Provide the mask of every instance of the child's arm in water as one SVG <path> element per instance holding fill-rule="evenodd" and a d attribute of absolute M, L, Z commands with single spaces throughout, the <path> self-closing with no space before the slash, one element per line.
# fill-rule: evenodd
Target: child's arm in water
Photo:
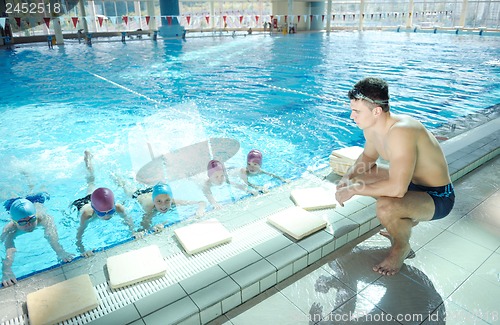
<path fill-rule="evenodd" d="M 135 239 L 141 238 L 145 235 L 144 234 L 143 232 L 136 232 L 134 229 L 134 224 L 132 218 L 128 216 L 123 205 L 118 203 L 114 206 L 116 206 L 116 211 L 120 217 L 122 217 L 124 221 L 129 228 L 130 231 Z"/>
<path fill-rule="evenodd" d="M 91 204 L 86 204 L 81 208 L 80 213 L 80 223 L 76 236 L 76 245 L 81 255 L 85 257 L 89 257 L 93 255 L 93 251 L 92 250 L 86 251 L 84 246 L 82 242 L 82 238 L 89 221 L 92 216 L 94 211 L 93 210 L 90 205 Z"/>
<path fill-rule="evenodd" d="M 198 206 L 198 208 L 196 214 L 197 217 L 201 217 L 205 214 L 206 208 L 206 202 L 204 201 L 195 201 L 179 200 L 175 200 L 175 205 L 182 205 L 184 206 L 189 205 L 193 205 L 197 204 Z"/>
<path fill-rule="evenodd" d="M 39 213 L 41 214 L 39 218 L 40 223 L 44 228 L 44 235 L 47 240 L 57 255 L 59 260 L 63 262 L 69 262 L 73 259 L 73 255 L 65 251 L 59 242 L 58 232 L 54 223 L 52 216 L 45 213 Z"/>
<path fill-rule="evenodd" d="M 206 180 L 204 184 L 203 183 L 203 188 L 202 190 L 204 194 L 209 202 L 214 208 L 215 209 L 221 209 L 222 207 L 215 199 L 212 193 L 211 188 L 210 180 Z"/>
<path fill-rule="evenodd" d="M 285 179 L 278 175 L 274 174 L 270 172 L 265 171 L 261 169 L 261 171 L 262 173 L 272 177 L 276 178 L 285 183 L 289 183 L 290 181 L 287 179 Z"/>
<path fill-rule="evenodd" d="M 11 286 L 17 283 L 16 277 L 12 270 L 12 265 L 14 261 L 16 250 L 14 243 L 14 239 L 17 233 L 17 228 L 11 220 L 4 228 L 2 233 L 1 238 L 5 245 L 6 255 L 2 260 L 2 285 L 5 287 Z"/>

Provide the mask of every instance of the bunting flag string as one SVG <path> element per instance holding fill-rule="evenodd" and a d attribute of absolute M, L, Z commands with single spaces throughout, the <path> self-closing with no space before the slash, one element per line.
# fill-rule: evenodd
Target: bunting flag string
<path fill-rule="evenodd" d="M 267 22 L 268 18 L 273 23 L 275 19 L 279 24 L 283 17 L 285 22 L 308 23 L 308 19 L 312 23 L 314 19 L 319 20 L 320 15 L 297 15 L 296 20 L 294 15 L 266 15 L 242 14 L 234 12 L 227 12 L 229 13 L 216 15 L 198 14 L 193 14 L 178 16 L 161 16 L 155 17 L 149 16 L 106 16 L 68 17 L 64 20 L 70 25 L 77 29 L 82 18 L 88 22 L 92 22 L 98 26 L 103 28 L 103 24 L 124 24 L 129 27 L 131 21 L 138 22 L 143 21 L 149 26 L 152 18 L 158 21 L 162 18 L 166 20 L 169 25 L 182 22 L 188 26 L 200 24 L 204 19 L 207 24 L 213 23 L 217 26 L 223 23 L 225 27 L 229 24 L 242 27 L 254 23 L 258 26 L 261 21 Z M 444 15 L 448 16 L 454 13 L 447 10 L 445 11 L 396 12 L 377 12 L 357 14 L 349 13 L 336 13 L 331 16 L 332 20 L 350 21 L 359 18 L 375 20 L 396 19 L 400 20 L 409 17 L 419 18 L 423 19 L 429 16 Z M 20 28 L 23 22 L 29 26 L 39 26 L 45 24 L 49 30 L 52 18 L 48 17 L 14 17 L 17 27 Z M 325 19 L 324 14 L 320 16 L 323 23 Z M 177 22 L 172 20 L 177 18 Z"/>

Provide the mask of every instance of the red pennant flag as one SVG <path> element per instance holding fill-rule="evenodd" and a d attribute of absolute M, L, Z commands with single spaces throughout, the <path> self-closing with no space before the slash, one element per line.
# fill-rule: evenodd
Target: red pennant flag
<path fill-rule="evenodd" d="M 273 21 L 273 17 L 275 16 L 271 15 L 270 16 L 271 21 Z"/>
<path fill-rule="evenodd" d="M 297 18 L 298 19 L 298 23 L 300 23 L 300 15 L 298 15 Z"/>
<path fill-rule="evenodd" d="M 189 26 L 190 24 L 190 19 L 191 17 L 190 16 L 186 16 L 186 19 Z"/>
<path fill-rule="evenodd" d="M 99 15 L 98 20 L 100 27 L 102 27 L 103 19 L 104 18 L 100 16 Z"/>
<path fill-rule="evenodd" d="M 171 25 L 172 23 L 172 17 L 170 16 L 165 17 L 167 18 L 168 25 Z"/>
<path fill-rule="evenodd" d="M 310 20 L 312 23 L 313 17 L 313 15 L 310 15 Z"/>
<path fill-rule="evenodd" d="M 122 19 L 125 23 L 127 26 L 128 22 L 128 16 L 123 16 Z"/>
<path fill-rule="evenodd" d="M 242 23 L 243 17 L 244 16 L 239 16 L 240 25 Z"/>
<path fill-rule="evenodd" d="M 260 17 L 256 15 L 255 17 L 256 23 L 257 24 L 258 24 L 259 18 Z"/>
<path fill-rule="evenodd" d="M 76 28 L 78 21 L 78 17 L 71 17 L 74 27 L 75 28 Z"/>
<path fill-rule="evenodd" d="M 334 14 L 332 18 L 334 18 L 331 20 L 335 20 L 335 15 Z"/>
<path fill-rule="evenodd" d="M 21 18 L 19 17 L 15 17 L 16 22 L 18 27 L 20 27 L 21 23 Z"/>
<path fill-rule="evenodd" d="M 322 15 L 322 22 L 324 22 L 325 15 Z"/>
<path fill-rule="evenodd" d="M 287 23 L 287 15 L 285 15 L 284 18 L 285 19 L 285 23 Z"/>
<path fill-rule="evenodd" d="M 43 18 L 45 23 L 47 26 L 47 28 L 50 28 L 50 19 L 49 17 L 45 17 Z"/>
<path fill-rule="evenodd" d="M 207 24 L 209 24 L 210 17 L 208 16 L 205 17 L 206 19 Z"/>
<path fill-rule="evenodd" d="M 225 15 L 224 14 L 223 19 L 224 23 L 226 23 L 227 16 Z"/>
<path fill-rule="evenodd" d="M 150 17 L 151 16 L 147 16 L 145 17 L 146 21 L 146 24 L 149 25 Z"/>

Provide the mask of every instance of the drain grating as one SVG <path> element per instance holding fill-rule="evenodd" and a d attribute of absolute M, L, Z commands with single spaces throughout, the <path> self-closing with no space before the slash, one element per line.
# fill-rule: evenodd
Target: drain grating
<path fill-rule="evenodd" d="M 282 234 L 274 228 L 269 226 L 266 222 L 267 218 L 262 218 L 239 228 L 233 230 L 231 233 L 233 237 L 231 242 L 196 254 L 192 257 L 182 252 L 180 252 L 164 258 L 167 264 L 167 272 L 165 276 L 159 279 L 133 285 L 112 291 L 107 282 L 95 286 L 99 301 L 99 306 L 92 310 L 74 317 L 59 324 L 68 325 L 85 324 L 104 316 L 105 315 L 137 301 L 160 290 L 196 274 L 225 260 Z M 3 325 L 28 325 L 29 321 L 27 315 L 23 315 L 1 324 Z"/>

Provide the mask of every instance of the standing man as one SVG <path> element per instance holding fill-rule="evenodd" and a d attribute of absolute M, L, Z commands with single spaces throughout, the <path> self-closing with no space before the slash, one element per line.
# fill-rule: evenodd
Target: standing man
<path fill-rule="evenodd" d="M 366 140 L 363 152 L 349 170 L 342 178 L 337 186 L 336 199 L 342 205 L 354 195 L 372 196 L 377 199 L 376 209 L 377 217 L 387 231 L 380 233 L 391 240 L 391 247 L 388 255 L 383 261 L 373 267 L 374 271 L 384 275 L 394 275 L 399 271 L 405 259 L 412 251 L 409 242 L 412 227 L 423 221 L 428 221 L 442 218 L 449 214 L 454 204 L 455 197 L 445 157 L 435 137 L 419 122 L 410 116 L 390 113 L 388 84 L 383 79 L 368 77 L 355 84 L 353 89 L 348 92 L 351 110 L 351 117 L 359 128 L 362 129 Z M 385 168 L 375 163 L 379 157 L 389 162 L 389 168 Z"/>

